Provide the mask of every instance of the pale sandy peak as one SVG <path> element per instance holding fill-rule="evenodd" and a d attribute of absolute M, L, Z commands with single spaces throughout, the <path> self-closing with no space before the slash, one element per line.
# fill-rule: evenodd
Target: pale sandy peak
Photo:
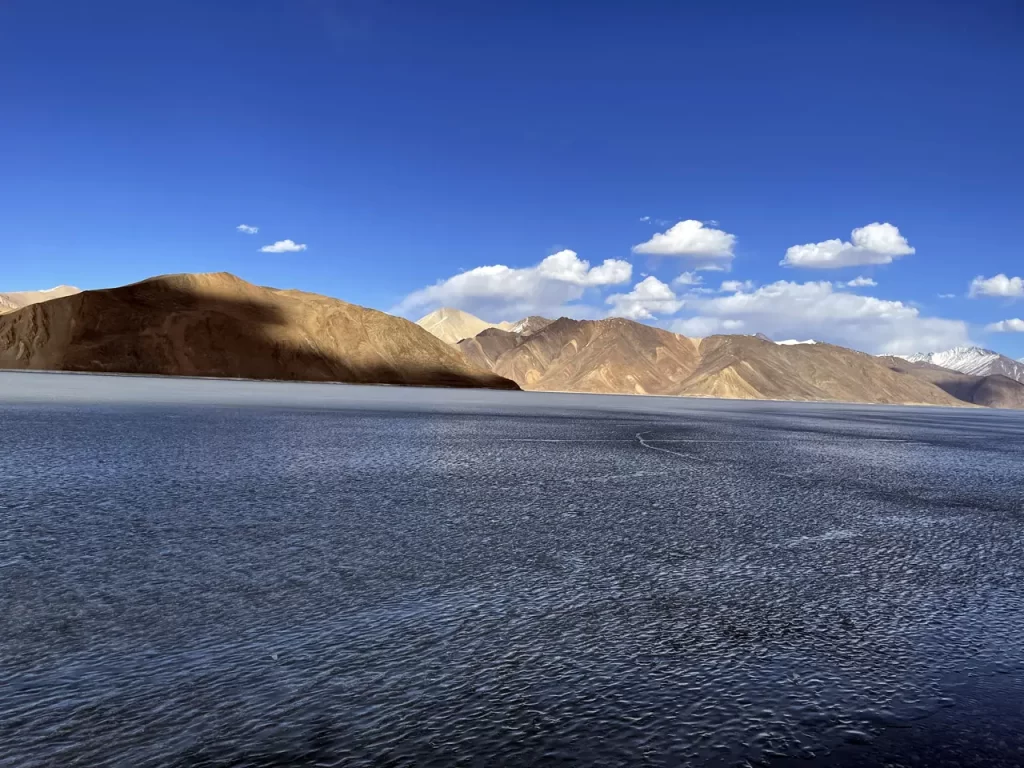
<path fill-rule="evenodd" d="M 0 313 L 11 311 L 33 304 L 80 293 L 80 289 L 76 287 L 67 285 L 59 285 L 53 288 L 30 291 L 23 291 L 0 293 Z"/>
<path fill-rule="evenodd" d="M 489 323 L 471 314 L 455 308 L 443 307 L 419 319 L 416 324 L 428 331 L 438 338 L 451 344 L 457 344 L 460 340 L 474 337 L 487 328 L 500 327 L 508 324 Z"/>

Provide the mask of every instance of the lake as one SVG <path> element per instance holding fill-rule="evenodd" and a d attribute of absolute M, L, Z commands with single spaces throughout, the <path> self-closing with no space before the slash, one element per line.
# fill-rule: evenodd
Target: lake
<path fill-rule="evenodd" d="M 0 377 L 0 766 L 759 765 L 1024 765 L 1024 412 L 370 387 L 11 372 Z"/>

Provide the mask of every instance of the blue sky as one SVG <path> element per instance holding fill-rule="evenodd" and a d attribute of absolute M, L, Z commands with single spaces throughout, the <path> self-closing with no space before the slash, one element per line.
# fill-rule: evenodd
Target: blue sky
<path fill-rule="evenodd" d="M 5 242 L 0 262 L 0 291 L 64 284 L 101 288 L 167 272 L 229 270 L 257 283 L 311 290 L 414 317 L 446 302 L 497 320 L 509 313 L 622 314 L 696 335 L 724 331 L 822 338 L 873 351 L 907 351 L 975 341 L 1016 357 L 1024 356 L 1024 332 L 986 330 L 988 325 L 1024 317 L 1022 222 L 1024 218 L 1024 12 L 1018 2 L 902 3 L 436 2 L 336 0 L 6 0 L 0 11 L 0 221 Z M 306 248 L 266 254 L 260 248 L 287 239 Z M 784 267 L 788 248 L 807 244 L 801 262 Z M 859 276 L 878 284 L 849 286 Z"/>

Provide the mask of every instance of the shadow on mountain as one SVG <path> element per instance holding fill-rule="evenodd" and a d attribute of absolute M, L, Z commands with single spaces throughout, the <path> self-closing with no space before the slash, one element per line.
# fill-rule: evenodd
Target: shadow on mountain
<path fill-rule="evenodd" d="M 301 381 L 518 389 L 515 383 L 467 364 L 456 350 L 405 319 L 313 294 L 256 287 L 229 274 L 179 275 L 156 278 L 120 288 L 87 292 L 31 306 L 0 317 L 0 368 Z"/>

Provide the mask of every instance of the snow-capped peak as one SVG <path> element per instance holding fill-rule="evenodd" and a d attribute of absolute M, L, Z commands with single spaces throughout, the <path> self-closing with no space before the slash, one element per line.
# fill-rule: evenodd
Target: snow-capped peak
<path fill-rule="evenodd" d="M 783 340 L 774 342 L 778 345 L 785 345 L 789 346 L 794 345 L 809 345 L 818 344 L 819 342 L 815 340 L 811 339 L 805 340 L 800 340 L 791 339 L 787 340 Z"/>
<path fill-rule="evenodd" d="M 910 362 L 925 362 L 959 372 L 974 375 L 986 375 L 1001 374 L 1024 383 L 1024 364 L 993 351 L 977 347 L 960 346 L 944 351 L 898 356 Z"/>

